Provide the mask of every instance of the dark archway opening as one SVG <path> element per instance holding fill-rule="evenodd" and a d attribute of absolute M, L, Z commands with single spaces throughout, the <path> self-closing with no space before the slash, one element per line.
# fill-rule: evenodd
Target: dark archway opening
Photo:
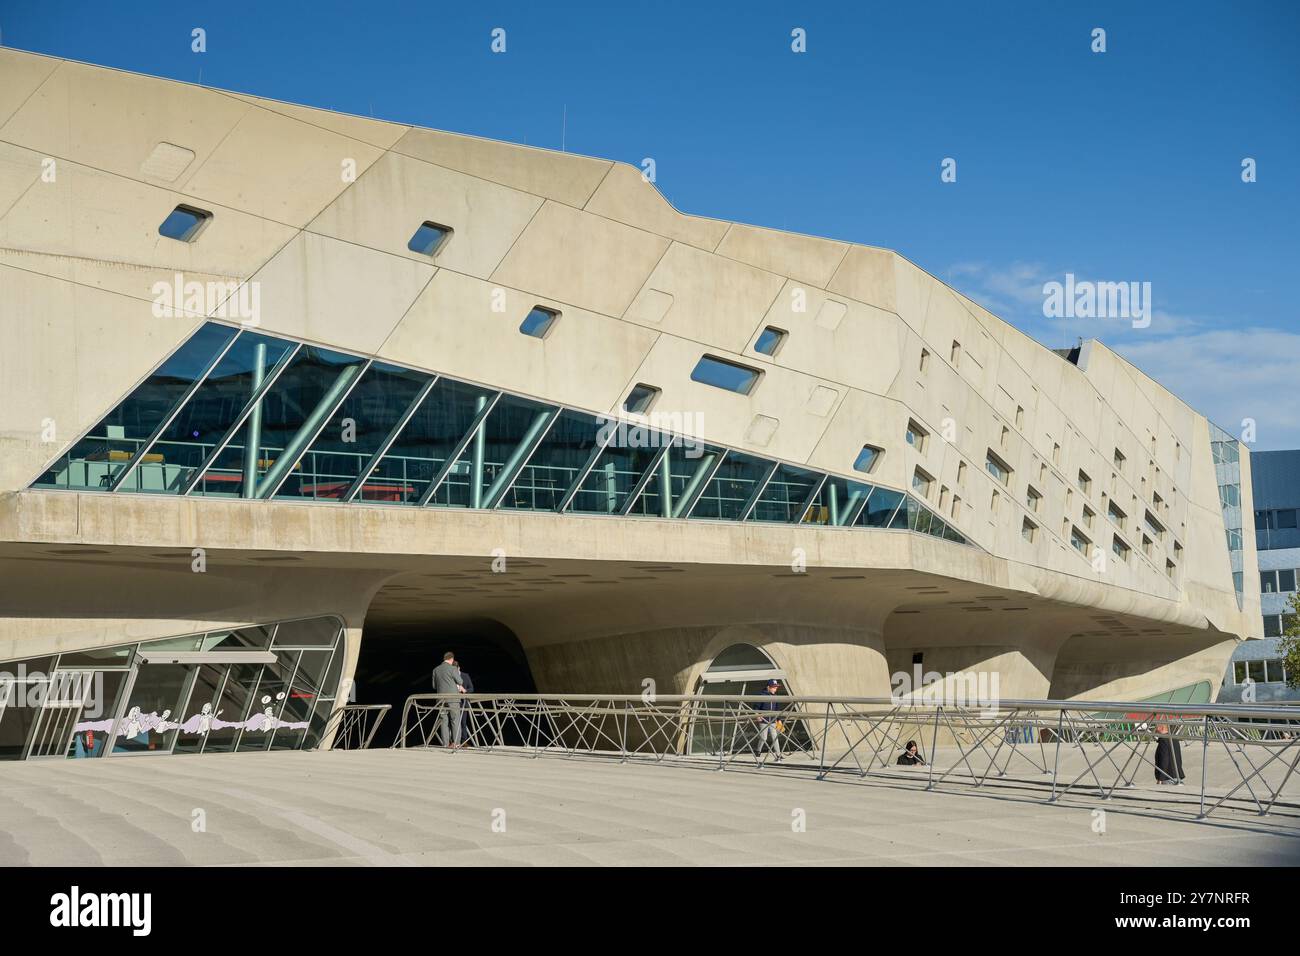
<path fill-rule="evenodd" d="M 390 704 L 391 708 L 372 743 L 372 747 L 388 747 L 396 740 L 403 706 L 411 694 L 432 692 L 432 671 L 447 650 L 455 652 L 463 670 L 469 674 L 476 693 L 536 693 L 536 688 L 526 657 L 518 639 L 510 629 L 492 619 L 432 623 L 418 631 L 406 626 L 367 625 L 363 632 L 355 679 L 357 704 Z"/>

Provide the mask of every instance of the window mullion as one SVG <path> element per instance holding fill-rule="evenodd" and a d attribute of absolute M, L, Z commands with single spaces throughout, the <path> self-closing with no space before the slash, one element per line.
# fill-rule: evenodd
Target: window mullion
<path fill-rule="evenodd" d="M 205 460 L 196 467 L 194 473 L 180 492 L 181 496 L 188 495 L 199 482 L 243 426 L 251 413 L 274 386 L 280 377 L 289 367 L 301 351 L 303 347 L 301 343 L 295 343 L 292 349 L 282 358 L 278 364 L 255 391 L 238 416 Z"/>
<path fill-rule="evenodd" d="M 503 393 L 498 391 L 485 400 L 483 408 L 478 411 L 465 433 L 450 451 L 446 459 L 417 503 L 419 507 L 426 507 L 456 462 L 495 408 Z"/>
<path fill-rule="evenodd" d="M 423 385 L 406 410 L 362 469 L 353 483 L 342 497 L 342 501 L 349 502 L 357 495 L 380 461 L 387 453 L 418 410 L 440 377 L 435 374 Z"/>
<path fill-rule="evenodd" d="M 368 359 L 359 365 L 351 365 L 341 369 L 330 389 L 318 404 L 312 415 L 286 445 L 284 451 L 270 467 L 259 483 L 265 485 L 265 491 L 261 488 L 254 489 L 254 497 L 266 500 L 273 498 L 296 464 L 300 461 L 329 423 L 332 417 L 371 368 L 374 360 Z M 313 425 L 312 418 L 318 418 L 317 422 Z"/>

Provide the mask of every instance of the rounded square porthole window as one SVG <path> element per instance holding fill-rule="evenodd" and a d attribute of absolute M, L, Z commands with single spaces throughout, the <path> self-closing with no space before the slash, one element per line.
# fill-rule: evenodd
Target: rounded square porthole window
<path fill-rule="evenodd" d="M 426 220 L 416 231 L 408 243 L 408 247 L 411 251 L 432 257 L 438 253 L 452 233 L 450 228 Z"/>
<path fill-rule="evenodd" d="M 182 204 L 175 207 L 159 227 L 159 233 L 165 237 L 184 242 L 192 242 L 211 218 L 213 213 Z"/>
<path fill-rule="evenodd" d="M 774 356 L 782 345 L 788 334 L 788 332 L 768 325 L 761 333 L 755 345 L 756 352 L 770 356 Z"/>
<path fill-rule="evenodd" d="M 644 414 L 650 410 L 661 390 L 652 386 L 638 383 L 631 391 L 624 403 L 624 411 L 635 414 Z"/>
<path fill-rule="evenodd" d="M 744 395 L 750 394 L 762 375 L 761 371 L 727 360 L 708 355 L 704 355 L 700 358 L 691 374 L 691 380 Z"/>
<path fill-rule="evenodd" d="M 540 306 L 535 306 L 525 318 L 518 329 L 524 334 L 539 338 L 544 338 L 559 317 L 560 313 Z"/>
<path fill-rule="evenodd" d="M 879 458 L 883 453 L 882 449 L 865 444 L 854 462 L 854 469 L 864 473 L 870 473 L 873 469 Z"/>

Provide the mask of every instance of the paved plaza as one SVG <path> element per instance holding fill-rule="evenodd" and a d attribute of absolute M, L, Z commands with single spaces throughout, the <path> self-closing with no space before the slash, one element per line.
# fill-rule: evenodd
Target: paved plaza
<path fill-rule="evenodd" d="M 1170 866 L 1285 865 L 1300 862 L 1300 809 L 1283 806 L 1265 818 L 1245 809 L 1229 809 L 1197 823 L 1195 788 L 1159 792 L 1139 787 L 1107 802 L 1101 834 L 1095 796 L 1072 792 L 1059 804 L 1046 804 L 1041 783 L 1027 780 L 993 781 L 980 790 L 948 781 L 940 791 L 924 791 L 925 772 L 879 777 L 840 776 L 820 781 L 806 769 L 788 765 L 718 771 L 701 765 L 621 764 L 608 758 L 414 750 L 372 750 L 356 752 L 284 752 L 167 759 L 132 757 L 93 761 L 36 761 L 8 765 L 0 776 L 0 865 L 161 866 L 251 864 L 350 865 L 1166 865 Z"/>

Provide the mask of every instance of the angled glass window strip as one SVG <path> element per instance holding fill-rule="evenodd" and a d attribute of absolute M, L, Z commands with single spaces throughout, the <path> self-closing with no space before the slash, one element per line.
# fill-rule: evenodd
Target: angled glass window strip
<path fill-rule="evenodd" d="M 751 500 L 774 467 L 772 462 L 737 452 L 728 452 L 703 490 L 689 516 L 691 518 L 722 520 L 742 520 Z"/>
<path fill-rule="evenodd" d="M 650 430 L 631 421 L 610 432 L 607 419 L 360 357 L 209 322 L 33 486 L 85 488 L 91 463 L 99 463 L 94 487 L 139 492 L 347 500 L 485 508 L 496 507 L 618 514 L 910 528 L 967 544 L 963 536 L 902 493 Z M 867 445 L 859 464 L 880 450 Z M 658 391 L 645 385 L 648 400 Z"/>
<path fill-rule="evenodd" d="M 180 494 L 203 462 L 207 459 L 276 366 L 292 352 L 295 343 L 245 331 L 225 353 L 203 381 L 121 480 L 117 487 L 120 491 Z"/>
<path fill-rule="evenodd" d="M 872 489 L 871 485 L 829 475 L 816 494 L 804 518 L 805 522 L 834 526 L 847 526 L 853 523 Z"/>
<path fill-rule="evenodd" d="M 530 510 L 558 510 L 567 498 L 568 491 L 585 471 L 593 456 L 598 450 L 598 437 L 601 433 L 601 424 L 595 416 L 569 410 L 560 413 L 500 501 L 497 507 Z"/>
<path fill-rule="evenodd" d="M 445 507 L 480 508 L 490 507 L 500 479 L 520 463 L 519 458 L 527 453 L 555 413 L 555 408 L 537 402 L 503 394 L 476 430 L 431 497 L 428 504 Z"/>
<path fill-rule="evenodd" d="M 776 469 L 754 506 L 747 520 L 795 523 L 802 520 L 807 510 L 807 503 L 811 495 L 823 478 L 822 473 L 781 463 Z"/>
<path fill-rule="evenodd" d="M 203 495 L 252 498 L 264 495 L 295 466 L 304 442 L 310 441 L 359 375 L 367 360 L 306 344 L 300 348 L 287 367 L 251 409 L 233 437 L 212 458 L 190 493 Z"/>
<path fill-rule="evenodd" d="M 858 525 L 869 527 L 884 528 L 890 527 L 891 520 L 905 497 L 902 493 L 888 488 L 876 487 L 872 493 L 865 507 L 857 520 Z"/>
<path fill-rule="evenodd" d="M 760 371 L 734 362 L 709 355 L 704 355 L 698 361 L 691 374 L 692 380 L 723 389 L 746 395 L 750 394 L 761 375 Z"/>
<path fill-rule="evenodd" d="M 34 487 L 106 490 L 166 420 L 179 402 L 202 377 L 220 353 L 236 335 L 237 329 L 209 322 L 197 331 L 102 420 L 34 482 Z"/>
<path fill-rule="evenodd" d="M 276 493 L 277 497 L 343 500 L 373 455 L 379 450 L 422 392 L 430 377 L 425 374 L 377 362 L 369 368 L 339 406 L 294 470 L 288 475 Z"/>
<path fill-rule="evenodd" d="M 354 499 L 370 502 L 415 505 L 423 499 L 461 441 L 474 425 L 477 418 L 486 412 L 499 393 L 492 390 L 440 377 L 362 484 Z"/>
<path fill-rule="evenodd" d="M 568 511 L 595 514 L 617 514 L 621 513 L 651 467 L 656 463 L 668 436 L 632 424 L 614 432 L 568 505 Z"/>

